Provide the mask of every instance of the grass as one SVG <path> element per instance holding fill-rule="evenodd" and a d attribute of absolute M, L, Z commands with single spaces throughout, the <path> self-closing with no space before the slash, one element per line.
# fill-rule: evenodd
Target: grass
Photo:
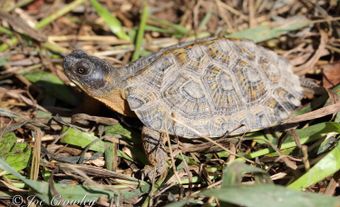
<path fill-rule="evenodd" d="M 244 5 L 226 4 L 221 1 L 186 1 L 182 5 L 175 1 L 150 4 L 145 1 L 121 1 L 113 4 L 97 0 L 75 0 L 38 3 L 34 1 L 22 1 L 7 8 L 20 24 L 34 24 L 33 28 L 47 37 L 45 42 L 38 42 L 23 30 L 7 23 L 4 17 L 0 27 L 1 40 L 0 45 L 0 124 L 0 166 L 1 172 L 0 203 L 4 205 L 13 205 L 13 196 L 22 195 L 24 200 L 33 195 L 46 204 L 50 204 L 60 194 L 65 201 L 95 202 L 99 205 L 144 206 L 226 206 L 232 204 L 239 206 L 339 206 L 337 183 L 340 164 L 339 143 L 340 125 L 339 111 L 320 118 L 311 112 L 318 108 L 326 110 L 328 106 L 339 102 L 340 74 L 335 65 L 339 62 L 339 40 L 331 31 L 339 25 L 335 11 L 339 2 L 323 3 L 284 3 L 280 5 L 268 0 L 265 5 L 259 1 L 245 1 Z M 298 67 L 308 66 L 303 75 L 315 79 L 321 87 L 326 86 L 328 93 L 322 95 L 312 94 L 304 98 L 303 105 L 295 114 L 311 113 L 311 118 L 297 123 L 293 129 L 253 132 L 217 142 L 226 150 L 222 150 L 216 145 L 209 143 L 198 144 L 186 143 L 181 149 L 174 142 L 172 153 L 174 164 L 166 176 L 153 180 L 143 177 L 142 170 L 147 163 L 140 137 L 140 124 L 137 120 L 124 118 L 112 112 L 73 87 L 63 73 L 61 64 L 63 56 L 74 48 L 81 48 L 91 53 L 99 53 L 118 67 L 165 47 L 183 41 L 221 34 L 233 39 L 249 39 L 266 47 L 287 58 Z M 321 33 L 325 34 L 324 43 L 320 41 Z M 234 31 L 225 35 L 222 31 Z M 318 51 L 324 51 L 321 55 L 315 55 Z M 334 86 L 325 85 L 330 81 Z M 81 113 L 91 114 L 84 117 Z"/>

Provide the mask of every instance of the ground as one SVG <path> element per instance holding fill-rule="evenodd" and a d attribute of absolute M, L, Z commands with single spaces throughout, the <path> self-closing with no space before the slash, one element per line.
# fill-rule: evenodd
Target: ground
<path fill-rule="evenodd" d="M 42 0 L 15 1 L 3 0 L 0 4 L 0 163 L 1 172 L 0 203 L 5 206 L 29 204 L 40 206 L 44 203 L 52 206 L 65 204 L 90 205 L 95 201 L 97 206 L 161 206 L 181 200 L 172 206 L 223 206 L 232 203 L 238 206 L 311 206 L 304 203 L 312 203 L 316 206 L 340 206 L 339 201 L 334 197 L 340 193 L 338 188 L 340 159 L 339 137 L 340 81 L 340 2 L 335 0 L 282 0 L 276 1 L 250 0 L 246 1 L 236 0 L 189 0 L 151 0 L 147 1 L 135 0 L 60 0 L 56 1 Z M 136 119 L 123 117 L 83 93 L 66 78 L 62 66 L 63 56 L 76 48 L 108 60 L 118 67 L 125 65 L 141 57 L 171 45 L 208 36 L 223 36 L 240 39 L 249 39 L 288 59 L 295 67 L 294 71 L 298 76 L 312 79 L 320 90 L 307 90 L 302 105 L 289 120 L 278 127 L 233 137 L 224 137 L 215 142 L 189 143 L 178 140 L 172 140 L 170 167 L 168 175 L 153 181 L 143 176 L 142 170 L 147 163 L 146 158 L 141 146 L 140 136 L 142 124 Z"/>

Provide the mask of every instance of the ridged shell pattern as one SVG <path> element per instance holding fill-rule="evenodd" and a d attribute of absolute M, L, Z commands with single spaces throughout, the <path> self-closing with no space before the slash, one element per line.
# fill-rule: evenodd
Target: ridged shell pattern
<path fill-rule="evenodd" d="M 127 80 L 127 100 L 131 108 L 146 126 L 159 131 L 186 138 L 205 137 L 218 137 L 228 134 L 237 134 L 273 126 L 289 116 L 290 112 L 300 105 L 300 100 L 302 96 L 302 90 L 298 77 L 292 73 L 292 66 L 285 60 L 273 52 L 268 50 L 249 41 L 237 41 L 225 39 L 211 39 L 165 50 L 151 64 L 147 64 Z"/>

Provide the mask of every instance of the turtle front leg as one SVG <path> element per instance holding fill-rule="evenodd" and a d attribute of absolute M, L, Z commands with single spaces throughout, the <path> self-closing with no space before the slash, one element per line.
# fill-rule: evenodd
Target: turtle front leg
<path fill-rule="evenodd" d="M 144 171 L 150 179 L 154 179 L 157 175 L 162 175 L 166 172 L 167 168 L 167 162 L 168 156 L 166 152 L 161 133 L 152 129 L 145 127 L 143 127 L 142 132 L 142 139 L 143 147 L 150 165 L 146 166 L 145 167 Z"/>

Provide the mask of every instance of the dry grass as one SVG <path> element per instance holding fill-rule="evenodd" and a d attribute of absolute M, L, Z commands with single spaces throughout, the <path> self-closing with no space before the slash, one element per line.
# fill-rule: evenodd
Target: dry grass
<path fill-rule="evenodd" d="M 13 205 L 13 195 L 27 196 L 36 195 L 45 202 L 60 194 L 71 196 L 70 200 L 77 199 L 86 194 L 90 200 L 99 198 L 97 206 L 134 206 L 163 206 L 167 203 L 183 199 L 189 199 L 198 206 L 208 202 L 210 206 L 223 206 L 223 200 L 200 194 L 203 190 L 220 186 L 224 167 L 236 160 L 245 160 L 247 164 L 263 169 L 265 176 L 278 185 L 329 195 L 338 195 L 339 146 L 338 142 L 340 130 L 339 118 L 340 70 L 339 57 L 340 51 L 339 24 L 340 2 L 333 0 L 281 0 L 277 1 L 251 0 L 246 1 L 236 0 L 200 0 L 186 1 L 150 0 L 145 3 L 139 0 L 65 1 L 52 1 L 42 0 L 20 1 L 2 0 L 0 4 L 0 115 L 0 158 L 8 163 L 24 177 L 2 173 L 0 191 L 0 204 Z M 184 41 L 204 37 L 223 36 L 251 39 L 285 57 L 296 66 L 295 71 L 300 76 L 314 79 L 318 86 L 326 88 L 321 94 L 310 93 L 303 101 L 303 106 L 296 112 L 301 115 L 286 121 L 294 126 L 282 125 L 283 131 L 274 130 L 251 133 L 239 137 L 223 138 L 211 142 L 185 142 L 175 139 L 171 144 L 172 168 L 167 176 L 152 182 L 141 175 L 146 159 L 140 144 L 140 124 L 138 120 L 121 117 L 72 86 L 64 74 L 61 65 L 63 56 L 75 48 L 80 48 L 90 53 L 109 60 L 118 67 L 163 48 Z M 240 178 L 239 183 L 253 183 L 258 177 L 246 170 L 246 176 Z M 322 171 L 317 171 L 327 155 L 335 157 Z M 303 177 L 309 172 L 314 176 L 312 181 Z M 62 189 L 62 183 L 68 184 L 67 189 Z M 0 162 L 0 168 L 10 171 Z"/>

